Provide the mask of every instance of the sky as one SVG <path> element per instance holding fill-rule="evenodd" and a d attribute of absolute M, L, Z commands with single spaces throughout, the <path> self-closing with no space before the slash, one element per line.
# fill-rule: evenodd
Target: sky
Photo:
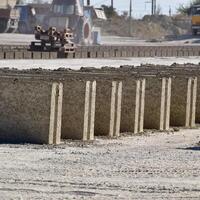
<path fill-rule="evenodd" d="M 140 18 L 144 16 L 146 14 L 150 14 L 151 12 L 151 4 L 149 3 L 144 3 L 147 2 L 151 2 L 151 0 L 132 0 L 133 4 L 133 16 L 136 18 Z M 175 14 L 177 7 L 179 7 L 180 4 L 184 4 L 185 5 L 189 4 L 191 0 L 157 0 L 157 5 L 160 5 L 162 10 L 162 14 L 168 14 L 169 12 L 169 8 L 170 6 L 172 10 L 172 14 Z M 129 8 L 129 4 L 130 0 L 113 0 L 114 2 L 114 6 L 119 12 L 130 9 Z M 111 1 L 112 0 L 91 0 L 91 4 L 97 6 L 99 6 L 103 4 L 109 5 Z"/>

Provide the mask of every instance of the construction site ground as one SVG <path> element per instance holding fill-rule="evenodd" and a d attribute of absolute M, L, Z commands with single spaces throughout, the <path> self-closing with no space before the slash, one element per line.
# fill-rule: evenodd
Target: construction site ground
<path fill-rule="evenodd" d="M 173 46 L 180 45 L 199 45 L 200 41 L 200 37 L 198 36 L 193 36 L 190 34 L 186 35 L 176 36 L 172 36 L 167 39 L 159 40 L 161 39 L 155 40 L 156 39 L 150 40 L 142 40 L 137 38 L 131 37 L 108 36 L 102 36 L 102 44 L 113 45 L 134 45 L 139 46 L 137 45 L 146 46 L 154 46 L 154 45 L 158 46 L 163 45 L 161 46 L 170 45 L 175 45 Z M 16 34 L 0 34 L 0 45 L 30 45 L 31 41 L 34 41 L 34 35 Z"/>
<path fill-rule="evenodd" d="M 32 145 L 28 144 L 22 145 L 0 144 L 0 200 L 17 199 L 47 199 L 51 200 L 60 199 L 149 199 L 189 199 L 200 200 L 200 129 L 194 129 L 190 130 L 184 129 L 177 132 L 148 132 L 142 135 L 132 135 L 128 133 L 117 139 L 101 138 L 96 138 L 95 142 L 84 143 L 79 141 L 65 141 L 60 145 L 56 146 L 46 145 Z M 99 59 L 79 59 L 31 60 L 0 60 L 0 68 L 9 68 L 26 69 L 39 68 L 48 69 L 69 68 L 77 70 L 83 67 L 92 67 L 101 68 L 102 66 L 117 67 L 124 65 L 156 64 L 165 65 L 190 63 L 199 64 L 199 57 L 165 58 L 157 58 L 133 58 Z M 174 41 L 150 42 L 134 39 L 108 36 L 103 38 L 103 44 L 158 45 L 195 45 L 199 44 L 199 37 L 181 36 Z M 33 39 L 33 35 L 4 34 L 0 34 L 0 41 L 1 45 L 29 45 Z"/>
<path fill-rule="evenodd" d="M 160 133 L 156 132 L 138 136 L 127 135 L 118 139 L 110 140 L 106 138 L 99 138 L 93 143 L 87 143 L 66 141 L 64 145 L 56 146 L 18 145 L 8 145 L 4 144 L 0 145 L 0 194 L 1 200 L 14 199 L 55 199 L 139 199 L 191 199 L 199 200 L 200 196 L 200 147 L 197 143 L 200 139 L 200 130 L 183 130 L 179 132 Z"/>
<path fill-rule="evenodd" d="M 123 65 L 131 65 L 138 66 L 142 64 L 151 64 L 170 65 L 174 63 L 180 64 L 184 64 L 188 63 L 197 64 L 199 63 L 199 57 L 184 57 L 180 58 L 172 57 L 163 57 L 149 58 L 141 57 L 139 58 L 121 58 L 99 59 L 66 59 L 68 60 L 63 59 L 43 60 L 30 60 L 17 60 L 0 60 L 0 68 L 8 68 L 27 69 L 31 69 L 35 68 L 36 69 L 38 68 L 55 70 L 59 68 L 67 68 L 75 70 L 79 70 L 82 67 L 90 67 L 99 68 L 107 66 L 110 67 L 117 67 L 117 68 Z"/>

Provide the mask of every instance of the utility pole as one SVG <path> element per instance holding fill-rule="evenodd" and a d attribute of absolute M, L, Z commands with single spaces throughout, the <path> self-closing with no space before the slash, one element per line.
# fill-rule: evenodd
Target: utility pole
<path fill-rule="evenodd" d="M 130 0 L 130 4 L 129 13 L 129 34 L 131 37 L 132 33 L 132 0 Z"/>
<path fill-rule="evenodd" d="M 152 6 L 151 9 L 151 15 L 154 15 L 154 0 L 152 0 L 151 5 Z"/>
<path fill-rule="evenodd" d="M 87 0 L 87 6 L 90 6 L 90 0 Z"/>
<path fill-rule="evenodd" d="M 111 0 L 111 7 L 113 11 L 114 9 L 113 0 Z"/>
<path fill-rule="evenodd" d="M 153 15 L 157 14 L 156 13 L 156 0 L 151 0 L 151 6 L 152 4 L 151 13 Z"/>

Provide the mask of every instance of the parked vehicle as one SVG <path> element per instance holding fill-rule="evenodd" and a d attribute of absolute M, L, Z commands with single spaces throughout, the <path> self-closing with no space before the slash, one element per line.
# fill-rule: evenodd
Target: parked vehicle
<path fill-rule="evenodd" d="M 16 5 L 16 0 L 1 0 L 0 3 L 0 33 L 9 33 L 16 32 L 18 28 L 19 16 L 19 11 L 13 7 Z"/>

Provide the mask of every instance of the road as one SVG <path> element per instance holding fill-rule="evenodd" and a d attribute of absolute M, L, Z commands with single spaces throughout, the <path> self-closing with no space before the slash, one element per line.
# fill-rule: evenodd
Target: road
<path fill-rule="evenodd" d="M 111 36 L 102 36 L 102 44 L 109 45 L 126 45 L 145 46 L 165 46 L 170 45 L 168 46 L 181 45 L 199 45 L 200 43 L 200 36 L 193 37 L 193 36 L 188 35 L 184 35 L 182 36 L 172 37 L 168 40 L 162 41 L 155 41 L 151 42 L 151 41 L 140 40 L 136 38 L 125 37 Z M 8 45 L 29 45 L 32 41 L 36 40 L 34 38 L 34 35 L 16 34 L 0 34 L 0 46 L 1 44 Z"/>
<path fill-rule="evenodd" d="M 50 200 L 65 199 L 96 199 L 111 200 L 115 199 L 126 200 L 130 199 L 157 200 L 166 199 L 187 200 L 200 200 L 200 146 L 197 146 L 197 142 L 200 141 L 200 130 L 181 130 L 183 131 L 172 133 L 152 133 L 151 135 L 131 136 L 127 136 L 112 140 L 99 138 L 93 143 L 86 144 L 79 142 L 74 142 L 68 141 L 61 145 L 56 147 L 50 146 L 24 145 L 0 145 L 0 194 L 1 200 L 16 199 L 22 200 L 35 199 L 46 199 Z"/>

